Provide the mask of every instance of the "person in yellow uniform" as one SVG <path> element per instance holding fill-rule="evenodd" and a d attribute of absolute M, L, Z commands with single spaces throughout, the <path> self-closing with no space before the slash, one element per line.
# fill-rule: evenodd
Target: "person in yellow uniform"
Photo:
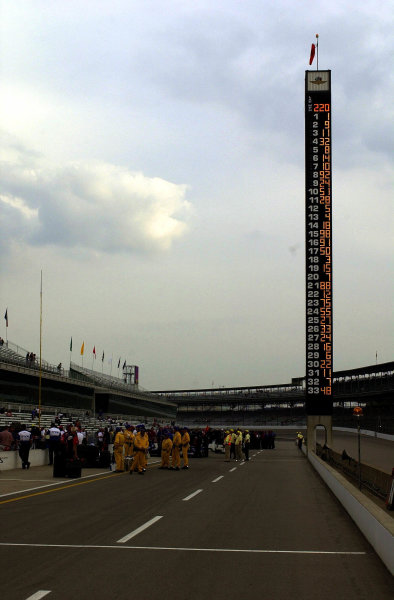
<path fill-rule="evenodd" d="M 159 469 L 170 469 L 170 459 L 171 451 L 173 446 L 173 442 L 171 439 L 167 430 L 165 430 L 163 434 L 164 438 L 161 445 L 161 464 Z"/>
<path fill-rule="evenodd" d="M 179 472 L 180 468 L 180 449 L 182 441 L 181 440 L 181 434 L 178 427 L 175 427 L 175 432 L 173 438 L 172 454 L 171 469 L 178 470 Z"/>
<path fill-rule="evenodd" d="M 225 434 L 226 434 L 224 439 L 225 459 L 226 462 L 230 462 L 230 457 L 231 441 L 232 437 L 230 432 L 226 430 Z"/>
<path fill-rule="evenodd" d="M 235 451 L 236 461 L 242 461 L 243 458 L 242 453 L 242 432 L 238 429 L 236 433 L 235 446 Z"/>
<path fill-rule="evenodd" d="M 130 473 L 131 475 L 136 469 L 139 474 L 144 474 L 145 470 L 145 457 L 149 447 L 149 439 L 145 429 L 145 425 L 139 425 L 137 428 L 138 432 L 134 439 L 134 448 L 135 454 Z"/>
<path fill-rule="evenodd" d="M 133 459 L 134 447 L 134 436 L 131 425 L 127 424 L 124 433 L 125 442 L 124 447 L 124 458 L 125 470 L 130 470 L 131 464 Z"/>
<path fill-rule="evenodd" d="M 116 434 L 114 440 L 114 454 L 116 465 L 116 472 L 124 472 L 124 444 L 125 440 L 123 432 L 121 427 L 116 427 Z"/>
<path fill-rule="evenodd" d="M 182 429 L 182 434 L 181 443 L 182 447 L 183 465 L 182 469 L 187 469 L 189 468 L 188 463 L 189 463 L 188 458 L 188 451 L 190 444 L 190 436 L 186 427 Z"/>
<path fill-rule="evenodd" d="M 230 460 L 233 456 L 234 459 L 236 459 L 235 446 L 236 434 L 233 429 L 230 430 L 231 437 L 230 456 Z"/>

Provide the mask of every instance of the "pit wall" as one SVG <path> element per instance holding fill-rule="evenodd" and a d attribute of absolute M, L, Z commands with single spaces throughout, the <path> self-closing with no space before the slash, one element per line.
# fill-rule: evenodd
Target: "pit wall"
<path fill-rule="evenodd" d="M 22 463 L 18 451 L 13 450 L 9 451 L 0 451 L 0 458 L 3 462 L 0 461 L 0 473 L 4 471 L 14 469 L 18 469 L 22 467 Z M 44 466 L 49 464 L 49 453 L 47 449 L 34 449 L 29 451 L 29 457 L 30 467 Z M 112 452 L 113 446 L 111 443 L 109 446 L 109 451 Z"/>
<path fill-rule="evenodd" d="M 391 514 L 387 513 L 368 498 L 341 475 L 323 461 L 313 452 L 309 451 L 307 455 L 308 460 L 348 513 L 357 526 L 372 546 L 391 574 L 394 575 L 394 520 Z M 393 437 L 389 435 L 389 440 Z M 305 447 L 302 451 L 306 452 Z"/>
<path fill-rule="evenodd" d="M 21 468 L 22 464 L 18 451 L 13 450 L 9 451 L 0 451 L 0 459 L 4 462 L 0 462 L 0 472 L 6 470 Z M 31 467 L 47 465 L 49 462 L 49 454 L 47 449 L 44 450 L 40 449 L 35 449 L 29 451 L 29 461 Z"/>

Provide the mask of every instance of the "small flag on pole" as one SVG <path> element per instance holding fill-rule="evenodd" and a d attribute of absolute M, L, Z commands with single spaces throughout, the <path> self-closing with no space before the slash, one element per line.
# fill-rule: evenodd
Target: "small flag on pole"
<path fill-rule="evenodd" d="M 118 370 L 120 367 L 120 363 L 121 359 L 119 357 L 118 364 Z"/>
<path fill-rule="evenodd" d="M 126 365 L 126 359 L 123 364 L 123 367 L 121 368 L 125 369 Z"/>
<path fill-rule="evenodd" d="M 313 42 L 311 45 L 311 50 L 310 54 L 309 65 L 312 65 L 315 55 L 316 46 Z"/>
<path fill-rule="evenodd" d="M 102 357 L 102 363 L 104 360 L 104 352 L 103 350 Z"/>
<path fill-rule="evenodd" d="M 70 352 L 72 352 L 72 338 L 71 336 L 70 345 Z"/>
<path fill-rule="evenodd" d="M 83 341 L 81 348 L 80 354 L 83 356 L 84 352 L 84 343 Z"/>
<path fill-rule="evenodd" d="M 96 360 L 96 352 L 95 347 L 94 345 L 93 352 L 94 357 Z"/>
<path fill-rule="evenodd" d="M 6 321 L 6 326 L 8 329 L 8 308 L 7 308 L 5 313 L 4 318 Z"/>

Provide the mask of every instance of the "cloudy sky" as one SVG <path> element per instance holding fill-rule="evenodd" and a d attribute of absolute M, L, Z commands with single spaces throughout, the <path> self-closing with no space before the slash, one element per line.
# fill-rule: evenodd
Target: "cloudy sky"
<path fill-rule="evenodd" d="M 40 326 L 40 272 L 43 276 L 43 359 L 68 366 L 71 336 L 73 340 L 72 360 L 81 364 L 80 347 L 85 341 L 84 366 L 92 368 L 94 346 L 98 355 L 94 369 L 117 372 L 118 359 L 140 366 L 140 385 L 151 390 L 285 383 L 305 373 L 304 294 L 304 76 L 314 35 L 319 32 L 319 68 L 332 70 L 333 136 L 334 313 L 334 370 L 374 364 L 392 360 L 393 102 L 393 9 L 387 0 L 314 0 L 0 0 L 1 114 L 1 176 L 0 199 L 1 233 L 0 310 L 8 308 L 9 328 L 2 319 L 0 336 L 39 354 Z"/>

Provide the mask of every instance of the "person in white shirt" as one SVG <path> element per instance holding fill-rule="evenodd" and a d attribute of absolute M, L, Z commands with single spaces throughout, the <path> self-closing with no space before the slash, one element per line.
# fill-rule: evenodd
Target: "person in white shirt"
<path fill-rule="evenodd" d="M 29 458 L 29 454 L 31 443 L 31 432 L 27 431 L 26 426 L 22 424 L 22 430 L 18 433 L 19 447 L 19 455 L 22 461 L 22 469 L 29 469 L 30 465 Z"/>
<path fill-rule="evenodd" d="M 58 453 L 60 449 L 61 436 L 61 432 L 59 428 L 53 422 L 49 430 L 49 442 L 48 446 L 49 454 L 49 465 L 53 465 L 54 454 Z"/>

